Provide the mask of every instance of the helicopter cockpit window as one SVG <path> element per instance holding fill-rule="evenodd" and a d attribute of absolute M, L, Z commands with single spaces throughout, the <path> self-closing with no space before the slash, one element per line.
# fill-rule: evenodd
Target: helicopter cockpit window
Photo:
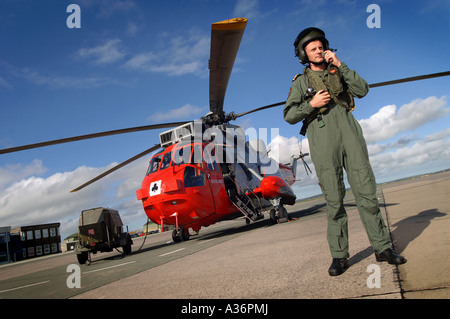
<path fill-rule="evenodd" d="M 150 162 L 146 175 L 148 175 L 158 170 L 159 165 L 161 161 L 162 155 L 162 153 L 155 156 L 153 157 Z"/>
<path fill-rule="evenodd" d="M 170 165 L 171 160 L 172 156 L 172 152 L 167 152 L 164 156 L 162 160 L 161 166 L 160 169 L 161 170 L 168 168 Z"/>
<path fill-rule="evenodd" d="M 180 165 L 188 163 L 191 155 L 191 151 L 192 149 L 191 145 L 186 145 L 188 146 L 181 147 L 175 150 L 174 153 L 173 162 L 172 160 L 173 165 Z"/>
<path fill-rule="evenodd" d="M 186 188 L 193 187 L 199 187 L 205 185 L 205 173 L 200 169 L 203 169 L 203 164 L 202 149 L 200 144 L 189 144 L 174 151 L 174 157 L 173 161 L 175 165 L 190 164 L 190 165 L 185 167 L 184 172 L 184 185 Z M 191 152 L 193 149 L 192 155 L 191 157 Z"/>

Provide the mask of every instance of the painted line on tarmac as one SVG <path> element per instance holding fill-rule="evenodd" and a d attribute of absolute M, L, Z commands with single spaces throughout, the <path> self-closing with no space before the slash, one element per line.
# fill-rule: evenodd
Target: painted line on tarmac
<path fill-rule="evenodd" d="M 169 252 L 158 256 L 161 257 L 175 253 L 185 249 L 186 248 L 182 248 L 171 252 Z"/>
<path fill-rule="evenodd" d="M 104 270 L 118 267 L 134 263 L 137 261 L 132 261 L 130 262 L 124 263 L 116 265 L 103 268 L 90 271 L 84 272 L 83 274 L 93 273 L 96 272 Z"/>
<path fill-rule="evenodd" d="M 50 282 L 49 280 L 47 281 L 45 281 L 32 284 L 27 285 L 14 288 L 3 290 L 0 291 L 0 293 L 8 292 L 16 290 L 30 287 L 43 284 Z"/>
<path fill-rule="evenodd" d="M 198 240 L 200 241 L 196 244 L 203 244 L 211 241 L 215 239 L 216 238 L 211 238 L 213 239 L 203 240 Z"/>

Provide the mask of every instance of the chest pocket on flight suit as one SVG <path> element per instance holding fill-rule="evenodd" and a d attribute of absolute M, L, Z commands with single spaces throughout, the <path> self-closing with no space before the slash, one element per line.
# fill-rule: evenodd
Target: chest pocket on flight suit
<path fill-rule="evenodd" d="M 325 73 L 324 71 L 324 77 L 322 78 L 314 71 L 307 67 L 304 70 L 304 74 L 307 76 L 308 86 L 312 87 L 316 92 L 324 90 L 330 93 L 330 95 L 334 102 L 350 111 L 353 111 L 355 107 L 354 99 L 353 95 L 349 92 L 348 87 L 342 79 L 339 69 L 336 66 L 329 64 Z"/>

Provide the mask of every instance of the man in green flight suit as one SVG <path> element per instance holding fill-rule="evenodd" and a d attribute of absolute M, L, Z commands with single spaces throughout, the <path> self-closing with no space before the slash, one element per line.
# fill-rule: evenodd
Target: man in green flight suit
<path fill-rule="evenodd" d="M 301 134 L 308 137 L 311 157 L 315 167 L 319 182 L 327 204 L 327 238 L 333 261 L 328 271 L 331 276 L 341 275 L 348 267 L 348 237 L 347 216 L 343 203 L 345 188 L 343 180 L 343 169 L 345 169 L 359 212 L 377 261 L 386 261 L 391 264 L 404 264 L 406 260 L 391 249 L 389 234 L 380 212 L 376 195 L 376 183 L 369 160 L 366 143 L 360 125 L 352 114 L 354 107 L 354 97 L 361 98 L 367 94 L 369 89 L 367 82 L 340 60 L 330 48 L 324 32 L 317 28 L 307 28 L 300 33 L 294 43 L 295 52 L 302 64 L 306 65 L 302 75 L 298 75 L 294 78 L 284 110 L 284 120 L 293 125 L 303 120 Z"/>

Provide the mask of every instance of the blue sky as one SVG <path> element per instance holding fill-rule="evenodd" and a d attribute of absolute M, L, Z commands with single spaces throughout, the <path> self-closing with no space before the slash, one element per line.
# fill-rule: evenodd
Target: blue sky
<path fill-rule="evenodd" d="M 448 37 L 450 6 L 449 1 L 285 1 L 242 0 L 232 1 L 206 0 L 174 1 L 102 0 L 97 1 L 1 0 L 0 5 L 0 149 L 9 147 L 84 134 L 156 123 L 197 119 L 209 112 L 208 74 L 209 43 L 211 23 L 234 17 L 247 17 L 248 22 L 229 84 L 225 101 L 225 111 L 238 113 L 286 99 L 292 78 L 304 68 L 294 56 L 293 41 L 302 29 L 313 25 L 324 30 L 332 48 L 338 49 L 338 57 L 370 83 L 450 70 Z M 118 209 L 129 229 L 136 229 L 146 222 L 145 214 L 135 195 L 145 173 L 149 157 L 144 158 L 75 194 L 69 191 L 112 166 L 156 144 L 161 130 L 95 139 L 10 154 L 0 155 L 0 224 L 15 226 L 60 221 L 62 235 L 76 232 L 80 210 L 104 205 Z M 378 182 L 450 168 L 450 116 L 449 97 L 450 77 L 441 78 L 372 89 L 358 104 L 354 113 L 364 130 L 374 171 Z M 298 134 L 300 127 L 290 125 L 283 120 L 282 106 L 240 118 L 235 124 L 248 128 L 277 128 L 280 136 L 267 136 L 274 154 L 278 148 L 282 162 L 298 150 L 297 141 L 305 153 L 309 148 L 307 141 Z M 299 165 L 299 181 L 293 186 L 298 198 L 320 193 L 315 176 L 307 176 Z M 81 10 L 81 28 L 68 29 L 66 21 L 70 14 L 65 11 L 70 4 L 78 4 Z M 368 17 L 367 6 L 373 3 L 380 6 L 381 28 L 369 28 L 366 23 Z"/>

